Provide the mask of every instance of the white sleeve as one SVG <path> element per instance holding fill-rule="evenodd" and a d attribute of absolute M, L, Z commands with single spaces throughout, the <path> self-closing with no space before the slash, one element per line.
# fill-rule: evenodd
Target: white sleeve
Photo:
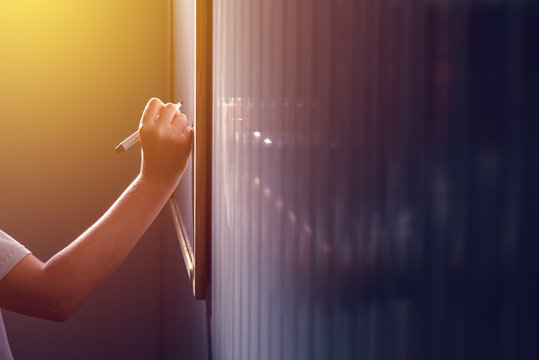
<path fill-rule="evenodd" d="M 29 250 L 1 230 L 0 231 L 0 280 L 19 262 L 26 256 L 31 253 Z"/>

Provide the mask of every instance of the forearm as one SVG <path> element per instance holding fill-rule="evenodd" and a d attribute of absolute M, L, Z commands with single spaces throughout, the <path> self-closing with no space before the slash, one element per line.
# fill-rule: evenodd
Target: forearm
<path fill-rule="evenodd" d="M 63 302 L 62 306 L 72 312 L 83 303 L 103 281 L 107 279 L 125 258 L 156 217 L 170 196 L 172 191 L 170 186 L 155 183 L 138 176 L 113 205 L 100 219 L 72 243 L 57 254 L 44 264 L 42 271 L 42 278 L 49 291 L 55 294 L 57 301 Z"/>

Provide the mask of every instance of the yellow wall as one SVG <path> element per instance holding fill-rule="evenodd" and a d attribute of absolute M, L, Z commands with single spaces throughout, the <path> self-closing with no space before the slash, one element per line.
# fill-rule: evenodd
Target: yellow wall
<path fill-rule="evenodd" d="M 166 98 L 168 94 L 168 0 L 109 1 L 32 1 L 0 1 L 0 227 L 26 245 L 43 261 L 72 240 L 101 215 L 138 172 L 139 147 L 118 156 L 113 150 L 116 144 L 136 129 L 140 114 L 147 100 L 153 96 Z M 160 340 L 149 336 L 141 319 L 158 328 L 159 296 L 160 243 L 152 234 L 160 235 L 160 229 L 154 226 L 121 269 L 68 324 L 55 324 L 11 314 L 5 314 L 6 325 L 15 358 L 46 358 L 91 358 L 100 355 L 151 352 Z"/>

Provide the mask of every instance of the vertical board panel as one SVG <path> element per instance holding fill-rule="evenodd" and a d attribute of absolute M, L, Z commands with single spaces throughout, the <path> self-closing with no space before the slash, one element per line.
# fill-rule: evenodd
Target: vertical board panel
<path fill-rule="evenodd" d="M 212 317 L 211 326 L 214 359 L 517 359 L 532 354 L 536 277 L 537 231 L 534 226 L 538 203 L 537 118 L 537 5 L 523 1 L 275 0 L 214 1 L 214 64 Z"/>

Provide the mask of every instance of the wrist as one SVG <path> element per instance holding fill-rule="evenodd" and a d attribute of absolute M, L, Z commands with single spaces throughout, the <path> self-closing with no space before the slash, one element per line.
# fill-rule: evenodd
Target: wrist
<path fill-rule="evenodd" d="M 149 176 L 142 171 L 138 175 L 135 181 L 141 186 L 148 189 L 148 190 L 157 195 L 163 194 L 167 196 L 167 198 L 171 196 L 177 185 L 175 182 L 158 177 L 153 176 Z"/>

